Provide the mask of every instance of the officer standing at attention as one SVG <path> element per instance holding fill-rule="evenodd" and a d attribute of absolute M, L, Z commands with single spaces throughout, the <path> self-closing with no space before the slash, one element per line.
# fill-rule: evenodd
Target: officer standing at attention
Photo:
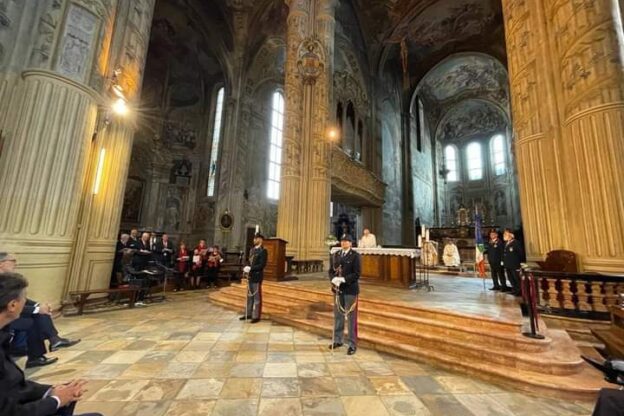
<path fill-rule="evenodd" d="M 494 229 L 492 229 L 489 234 L 490 240 L 487 242 L 485 251 L 488 257 L 488 261 L 490 266 L 491 277 L 493 282 L 493 287 L 488 290 L 507 292 L 513 290 L 507 287 L 503 265 L 504 243 L 499 238 L 498 232 Z"/>
<path fill-rule="evenodd" d="M 361 263 L 359 254 L 351 249 L 352 245 L 352 240 L 351 236 L 345 234 L 340 239 L 341 249 L 332 256 L 329 271 L 329 277 L 331 281 L 336 300 L 334 304 L 334 338 L 333 343 L 328 348 L 335 349 L 343 346 L 343 340 L 345 317 L 348 321 L 348 349 L 347 354 L 351 355 L 355 354 L 357 347 L 357 305 L 359 290 L 359 279 L 361 271 Z"/>
<path fill-rule="evenodd" d="M 520 269 L 522 260 L 523 262 L 524 252 L 521 243 L 516 240 L 513 232 L 509 229 L 505 229 L 503 237 L 505 244 L 503 259 L 503 264 L 509 281 L 510 281 L 512 288 L 512 294 L 519 297 L 521 293 L 520 288 L 520 278 L 518 270 Z"/>
<path fill-rule="evenodd" d="M 242 320 L 251 319 L 252 324 L 256 323 L 260 321 L 262 305 L 262 291 L 263 271 L 267 262 L 267 251 L 262 245 L 264 237 L 261 233 L 256 233 L 253 240 L 254 246 L 250 251 L 249 260 L 249 265 L 244 267 L 243 271 L 248 277 L 247 300 L 247 316 L 243 316 L 238 319 Z"/>

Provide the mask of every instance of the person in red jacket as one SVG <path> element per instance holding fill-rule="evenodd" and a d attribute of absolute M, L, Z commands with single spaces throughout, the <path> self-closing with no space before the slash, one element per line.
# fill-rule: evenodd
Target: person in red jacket
<path fill-rule="evenodd" d="M 176 287 L 173 291 L 183 290 L 184 285 L 183 283 L 186 277 L 188 277 L 189 268 L 191 257 L 190 259 L 190 254 L 184 242 L 180 242 L 176 258 L 176 262 L 175 266 L 176 270 Z"/>

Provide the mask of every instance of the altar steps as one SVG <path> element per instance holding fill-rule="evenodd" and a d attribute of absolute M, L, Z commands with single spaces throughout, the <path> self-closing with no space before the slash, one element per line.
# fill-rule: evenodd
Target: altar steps
<path fill-rule="evenodd" d="M 358 318 L 360 345 L 411 359 L 435 363 L 444 367 L 536 394 L 577 399 L 593 399 L 599 389 L 605 385 L 599 373 L 585 364 L 580 357 L 580 353 L 564 330 L 545 330 L 546 340 L 534 340 L 521 335 L 522 323 L 456 313 L 442 309 L 426 309 L 383 301 L 361 299 Z M 313 290 L 265 281 L 263 285 L 263 314 L 274 321 L 300 328 L 330 338 L 333 322 L 333 298 L 328 291 Z M 211 301 L 226 307 L 242 311 L 244 307 L 245 285 L 235 285 L 209 294 Z"/>

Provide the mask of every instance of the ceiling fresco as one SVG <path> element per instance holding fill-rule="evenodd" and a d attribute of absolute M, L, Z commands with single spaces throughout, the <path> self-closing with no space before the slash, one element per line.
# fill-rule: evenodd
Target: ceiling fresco
<path fill-rule="evenodd" d="M 486 98 L 498 103 L 504 107 L 508 106 L 509 99 L 507 71 L 499 61 L 487 55 L 481 54 L 458 54 L 450 57 L 436 66 L 425 76 L 420 85 L 421 93 L 431 101 L 446 102 L 450 100 L 455 101 L 468 98 Z"/>
<path fill-rule="evenodd" d="M 451 108 L 445 115 L 438 128 L 437 134 L 437 138 L 442 141 L 448 141 L 455 142 L 478 135 L 487 135 L 499 132 L 504 132 L 508 123 L 507 117 L 501 109 L 488 101 L 480 100 L 465 100 Z"/>

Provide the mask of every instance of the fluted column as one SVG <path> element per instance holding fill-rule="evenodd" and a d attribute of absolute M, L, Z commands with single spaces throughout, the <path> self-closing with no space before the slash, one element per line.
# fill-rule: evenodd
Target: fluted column
<path fill-rule="evenodd" d="M 329 99 L 331 95 L 333 63 L 335 19 L 335 0 L 294 0 L 289 3 L 290 9 L 287 24 L 287 52 L 285 82 L 286 104 L 286 115 L 284 135 L 284 150 L 277 232 L 279 236 L 290 242 L 287 248 L 288 254 L 300 259 L 324 259 L 326 251 L 323 242 L 329 230 L 329 205 L 331 194 L 330 169 L 330 145 L 326 137 L 326 130 L 329 117 Z"/>
<path fill-rule="evenodd" d="M 567 205 L 569 212 L 572 250 L 579 254 L 584 270 L 621 273 L 624 267 L 624 59 L 622 52 L 624 46 L 620 5 L 617 0 L 597 0 L 578 2 L 559 0 L 544 0 L 551 30 L 556 73 L 560 75 L 557 86 L 560 93 L 560 110 L 563 135 L 562 146 L 565 160 L 564 173 Z"/>
<path fill-rule="evenodd" d="M 561 134 L 556 91 L 553 71 L 549 61 L 551 52 L 542 6 L 543 0 L 502 0 L 504 13 L 514 132 L 514 148 L 517 165 L 521 209 L 527 257 L 529 261 L 542 260 L 547 252 L 554 249 L 569 248 L 569 218 L 565 205 L 563 178 L 563 164 Z"/>
<path fill-rule="evenodd" d="M 514 120 L 516 159 L 518 163 L 521 208 L 529 259 L 540 259 L 549 250 L 564 248 L 576 252 L 583 269 L 588 271 L 619 272 L 624 268 L 624 177 L 624 141 L 622 137 L 624 126 L 623 56 L 621 10 L 617 0 L 590 0 L 579 2 L 560 0 L 505 0 L 504 4 Z"/>
<path fill-rule="evenodd" d="M 107 116 L 102 113 L 97 134 L 91 145 L 90 160 L 79 219 L 79 227 L 74 247 L 68 281 L 65 286 L 65 294 L 69 291 L 108 287 L 113 264 L 117 237 L 120 223 L 126 183 L 130 162 L 134 133 L 132 126 L 136 123 L 136 116 L 133 112 L 134 105 L 138 100 L 146 55 L 152 16 L 155 0 L 121 0 L 118 5 L 116 16 L 117 21 L 116 30 L 113 34 L 108 73 L 116 69 L 120 71 L 119 82 L 130 102 L 130 113 L 125 117 L 119 117 L 109 114 L 108 125 L 102 119 Z M 93 193 L 102 150 L 103 154 L 98 193 Z"/>

